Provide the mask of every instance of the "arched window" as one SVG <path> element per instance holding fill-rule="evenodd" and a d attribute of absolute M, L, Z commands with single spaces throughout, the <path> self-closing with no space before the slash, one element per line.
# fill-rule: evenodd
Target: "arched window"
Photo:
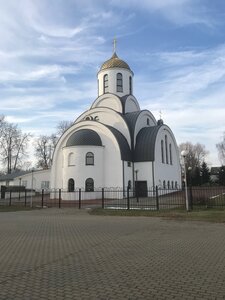
<path fill-rule="evenodd" d="M 68 166 L 74 166 L 75 164 L 75 160 L 74 153 L 69 153 L 68 158 Z"/>
<path fill-rule="evenodd" d="M 177 181 L 175 181 L 175 188 L 177 189 L 178 188 Z"/>
<path fill-rule="evenodd" d="M 86 155 L 86 165 L 94 165 L 94 154 L 92 152 L 88 152 Z"/>
<path fill-rule="evenodd" d="M 172 189 L 174 189 L 174 182 L 172 180 L 171 185 Z"/>
<path fill-rule="evenodd" d="M 123 92 L 123 81 L 122 74 L 121 73 L 117 73 L 117 92 Z"/>
<path fill-rule="evenodd" d="M 86 178 L 85 185 L 85 190 L 86 192 L 90 192 L 94 191 L 94 180 L 92 178 L 88 178 L 87 180 Z"/>
<path fill-rule="evenodd" d="M 168 181 L 167 184 L 168 189 L 170 189 L 170 181 Z"/>
<path fill-rule="evenodd" d="M 129 80 L 129 92 L 132 96 L 132 78 L 130 75 Z"/>
<path fill-rule="evenodd" d="M 166 183 L 164 179 L 163 183 L 163 187 L 165 190 L 166 186 Z"/>
<path fill-rule="evenodd" d="M 168 164 L 168 146 L 167 135 L 165 135 L 165 143 L 166 157 L 166 164 Z"/>
<path fill-rule="evenodd" d="M 104 83 L 103 88 L 104 86 L 103 90 L 105 94 L 106 93 L 108 92 L 108 74 L 105 74 L 103 78 L 103 85 Z"/>
<path fill-rule="evenodd" d="M 166 162 L 164 160 L 164 143 L 162 139 L 161 141 L 161 151 L 162 163 Z"/>
<path fill-rule="evenodd" d="M 147 119 L 147 125 L 151 124 L 150 123 L 150 121 L 148 117 Z"/>
<path fill-rule="evenodd" d="M 169 145 L 169 149 L 170 161 L 171 166 L 172 164 L 172 147 L 170 143 Z"/>
<path fill-rule="evenodd" d="M 73 178 L 70 178 L 68 181 L 68 192 L 74 192 L 75 188 L 75 183 Z"/>
<path fill-rule="evenodd" d="M 129 180 L 128 183 L 128 188 L 131 189 L 131 180 Z"/>

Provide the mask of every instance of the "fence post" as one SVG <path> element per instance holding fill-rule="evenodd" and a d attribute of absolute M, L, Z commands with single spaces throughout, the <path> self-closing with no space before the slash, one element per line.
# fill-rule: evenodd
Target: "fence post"
<path fill-rule="evenodd" d="M 157 212 L 159 209 L 159 199 L 158 190 L 158 186 L 156 186 L 156 206 Z"/>
<path fill-rule="evenodd" d="M 42 209 L 44 205 L 43 206 L 44 202 L 44 189 L 42 189 Z"/>
<path fill-rule="evenodd" d="M 104 209 L 104 188 L 102 188 L 102 209 Z"/>
<path fill-rule="evenodd" d="M 81 188 L 79 188 L 79 209 L 81 209 Z"/>
<path fill-rule="evenodd" d="M 24 196 L 25 200 L 24 198 L 24 204 L 26 208 L 27 200 L 27 190 L 25 188 L 25 196 L 24 194 L 25 198 Z"/>
<path fill-rule="evenodd" d="M 59 189 L 59 208 L 61 208 L 61 189 Z"/>
<path fill-rule="evenodd" d="M 189 189 L 189 204 L 190 210 L 193 210 L 193 198 L 192 191 L 192 187 L 190 184 Z"/>
<path fill-rule="evenodd" d="M 11 206 L 12 195 L 12 191 L 10 189 L 10 197 L 9 206 Z"/>
<path fill-rule="evenodd" d="M 127 188 L 127 210 L 131 209 L 130 208 L 130 203 L 129 190 L 129 185 Z"/>

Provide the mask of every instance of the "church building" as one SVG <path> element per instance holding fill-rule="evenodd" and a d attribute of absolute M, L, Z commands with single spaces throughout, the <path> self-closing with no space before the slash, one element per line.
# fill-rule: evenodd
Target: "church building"
<path fill-rule="evenodd" d="M 93 192 L 96 188 L 105 187 L 121 188 L 125 190 L 127 186 L 138 191 L 140 196 L 147 196 L 147 190 L 157 186 L 163 189 L 174 189 L 181 186 L 181 172 L 178 147 L 172 131 L 161 119 L 157 121 L 151 112 L 147 110 L 141 110 L 138 102 L 133 93 L 133 72 L 127 63 L 118 57 L 114 48 L 113 56 L 103 63 L 97 75 L 98 96 L 89 109 L 79 116 L 71 127 L 66 130 L 59 140 L 54 151 L 51 172 L 51 188 L 56 189 L 61 188 L 70 192 L 82 187 L 86 192 Z"/>

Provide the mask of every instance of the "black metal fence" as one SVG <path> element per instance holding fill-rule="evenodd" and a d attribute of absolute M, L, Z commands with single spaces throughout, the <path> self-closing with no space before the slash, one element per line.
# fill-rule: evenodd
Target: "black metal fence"
<path fill-rule="evenodd" d="M 60 208 L 73 207 L 81 209 L 82 208 L 92 208 L 99 207 L 105 209 L 132 209 L 153 210 L 157 211 L 167 209 L 186 209 L 186 204 L 188 200 L 190 210 L 191 209 L 225 207 L 225 187 L 188 187 L 187 193 L 186 195 L 185 190 L 171 189 L 160 189 L 157 186 L 145 192 L 145 197 L 140 197 L 138 191 L 134 191 L 128 188 L 125 190 L 118 188 L 100 188 L 87 192 L 83 189 L 77 189 L 71 193 L 62 189 L 33 191 L 29 190 L 18 190 L 20 191 L 11 190 L 5 193 L 4 198 L 0 199 L 0 205 L 10 206 L 12 205 L 38 207 L 56 207 Z"/>

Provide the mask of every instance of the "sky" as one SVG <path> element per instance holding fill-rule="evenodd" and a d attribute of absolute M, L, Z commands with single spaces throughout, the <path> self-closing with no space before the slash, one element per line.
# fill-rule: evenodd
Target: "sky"
<path fill-rule="evenodd" d="M 114 36 L 117 40 L 117 55 L 127 62 L 134 73 L 134 94 L 142 109 L 149 109 L 158 120 L 161 112 L 163 120 L 173 131 L 178 144 L 187 141 L 204 144 L 209 152 L 206 160 L 211 167 L 219 165 L 216 143 L 220 142 L 225 128 L 225 6 L 224 0 L 122 0 L 94 0 L 0 0 L 0 113 L 5 115 L 7 120 L 17 124 L 25 132 L 30 132 L 35 137 L 41 134 L 50 134 L 56 131 L 57 124 L 62 120 L 73 121 L 84 111 L 88 109 L 97 96 L 97 73 L 102 63 L 112 56 Z"/>

